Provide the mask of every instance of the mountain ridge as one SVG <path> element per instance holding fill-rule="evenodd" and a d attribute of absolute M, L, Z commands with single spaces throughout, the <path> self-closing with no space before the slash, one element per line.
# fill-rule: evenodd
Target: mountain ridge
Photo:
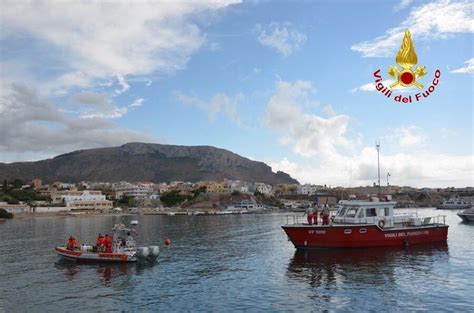
<path fill-rule="evenodd" d="M 56 156 L 50 159 L 30 162 L 0 163 L 0 180 L 6 179 L 10 180 L 19 178 L 27 181 L 36 178 L 40 178 L 46 183 L 57 181 L 69 182 L 92 181 L 110 182 L 121 181 L 139 181 L 148 180 L 156 183 L 174 181 L 189 181 L 234 179 L 251 182 L 262 182 L 270 184 L 289 183 L 299 183 L 285 172 L 272 172 L 272 168 L 263 162 L 250 160 L 231 151 L 211 146 L 192 146 L 170 145 L 136 142 L 131 142 L 120 146 L 77 150 Z"/>

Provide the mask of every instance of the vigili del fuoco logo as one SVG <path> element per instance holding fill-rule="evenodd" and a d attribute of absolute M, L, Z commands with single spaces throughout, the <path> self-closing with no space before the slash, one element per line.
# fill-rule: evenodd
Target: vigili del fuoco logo
<path fill-rule="evenodd" d="M 436 87 L 439 83 L 441 73 L 440 69 L 436 69 L 431 84 L 427 89 L 423 90 L 423 84 L 418 80 L 428 74 L 424 66 L 418 66 L 414 68 L 417 64 L 418 60 L 411 37 L 409 30 L 406 30 L 404 36 L 400 49 L 396 56 L 396 63 L 400 66 L 390 66 L 388 73 L 392 78 L 397 80 L 388 87 L 384 86 L 380 68 L 374 72 L 376 90 L 382 93 L 385 97 L 390 98 L 397 102 L 406 103 L 410 103 L 427 98 L 435 91 Z M 420 92 L 407 96 L 399 94 L 392 97 L 394 89 L 400 90 L 412 87 L 419 88 Z"/>

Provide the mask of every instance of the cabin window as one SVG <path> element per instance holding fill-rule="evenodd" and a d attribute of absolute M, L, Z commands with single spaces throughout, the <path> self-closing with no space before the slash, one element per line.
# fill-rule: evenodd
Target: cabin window
<path fill-rule="evenodd" d="M 366 216 L 369 217 L 373 217 L 377 216 L 377 213 L 375 208 L 370 208 L 366 209 Z"/>
<path fill-rule="evenodd" d="M 346 217 L 355 217 L 358 210 L 354 208 L 351 208 L 350 210 L 349 208 L 346 214 Z"/>
<path fill-rule="evenodd" d="M 347 208 L 341 208 L 339 212 L 338 211 L 338 216 L 344 216 L 346 209 Z"/>
<path fill-rule="evenodd" d="M 359 218 L 363 218 L 364 216 L 364 210 L 360 210 L 357 216 Z"/>
<path fill-rule="evenodd" d="M 385 216 L 390 216 L 390 209 L 388 208 L 384 208 L 385 213 L 384 211 L 385 215 L 384 213 Z"/>

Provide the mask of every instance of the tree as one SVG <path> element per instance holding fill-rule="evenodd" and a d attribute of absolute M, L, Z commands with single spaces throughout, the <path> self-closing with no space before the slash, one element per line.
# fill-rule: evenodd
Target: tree
<path fill-rule="evenodd" d="M 163 193 L 160 198 L 160 199 L 165 206 L 170 207 L 177 205 L 183 202 L 187 199 L 187 197 L 179 194 L 179 191 L 175 190 L 171 190 L 171 191 Z"/>
<path fill-rule="evenodd" d="M 8 190 L 8 184 L 6 179 L 3 181 L 2 190 L 5 194 Z"/>
<path fill-rule="evenodd" d="M 22 187 L 22 186 L 26 184 L 20 179 L 15 179 L 12 184 L 13 184 L 14 188 L 18 189 Z"/>

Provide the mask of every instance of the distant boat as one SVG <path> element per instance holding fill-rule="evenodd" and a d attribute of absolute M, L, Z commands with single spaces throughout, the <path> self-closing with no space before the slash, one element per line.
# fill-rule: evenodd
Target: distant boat
<path fill-rule="evenodd" d="M 469 199 L 465 198 L 449 198 L 451 199 L 441 202 L 443 203 L 439 205 L 438 204 L 437 209 L 467 209 L 471 207 L 473 202 Z"/>
<path fill-rule="evenodd" d="M 474 208 L 471 208 L 459 213 L 456 214 L 465 222 L 474 222 Z"/>
<path fill-rule="evenodd" d="M 262 211 L 266 208 L 262 205 L 257 203 L 257 202 L 249 200 L 243 200 L 239 203 L 227 205 L 225 206 L 224 210 L 230 212 L 242 213 L 253 212 Z"/>

